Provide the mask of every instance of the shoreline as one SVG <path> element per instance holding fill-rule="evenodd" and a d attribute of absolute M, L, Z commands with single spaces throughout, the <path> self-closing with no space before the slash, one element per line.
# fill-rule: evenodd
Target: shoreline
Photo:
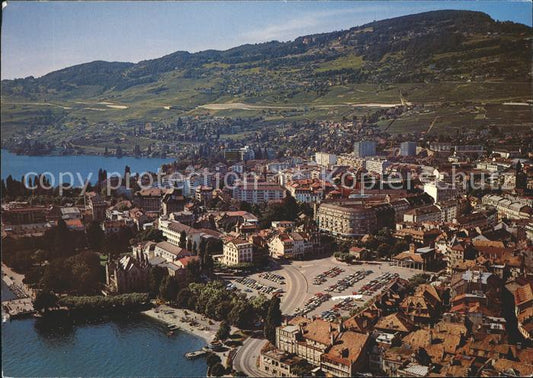
<path fill-rule="evenodd" d="M 106 158 L 116 158 L 118 159 L 123 158 L 146 159 L 163 159 L 178 160 L 178 157 L 167 157 L 163 158 L 161 157 L 139 156 L 134 155 L 126 153 L 120 156 L 113 155 L 109 154 L 107 155 L 99 153 L 95 153 L 85 152 L 81 154 L 77 154 L 69 153 L 71 154 L 53 153 L 39 154 L 17 153 L 13 149 L 5 148 L 1 148 L 2 151 L 5 151 L 18 156 L 37 157 L 64 157 L 87 156 L 92 156 Z"/>
<path fill-rule="evenodd" d="M 161 305 L 154 308 L 140 312 L 142 314 L 160 322 L 164 323 L 168 326 L 173 326 L 178 327 L 179 331 L 183 331 L 198 337 L 204 340 L 209 345 L 214 339 L 220 322 L 208 319 L 204 316 L 189 310 L 178 309 L 170 307 L 166 305 Z"/>

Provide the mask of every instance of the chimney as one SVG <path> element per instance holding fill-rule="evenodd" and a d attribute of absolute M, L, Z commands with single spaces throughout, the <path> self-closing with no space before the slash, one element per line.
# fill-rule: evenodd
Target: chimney
<path fill-rule="evenodd" d="M 333 332 L 330 331 L 330 344 L 333 345 L 334 345 L 335 341 L 334 335 Z"/>
<path fill-rule="evenodd" d="M 409 246 L 409 252 L 411 253 L 415 253 L 416 251 L 416 247 L 414 243 L 410 243 Z"/>

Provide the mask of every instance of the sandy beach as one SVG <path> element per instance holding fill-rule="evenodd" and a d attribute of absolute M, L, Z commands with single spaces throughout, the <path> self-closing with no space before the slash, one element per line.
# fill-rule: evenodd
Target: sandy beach
<path fill-rule="evenodd" d="M 189 310 L 177 309 L 165 305 L 161 305 L 142 313 L 146 315 L 170 325 L 174 325 L 183 331 L 188 332 L 202 338 L 209 344 L 214 338 L 219 326 L 219 322 L 211 320 L 202 315 L 196 313 Z"/>

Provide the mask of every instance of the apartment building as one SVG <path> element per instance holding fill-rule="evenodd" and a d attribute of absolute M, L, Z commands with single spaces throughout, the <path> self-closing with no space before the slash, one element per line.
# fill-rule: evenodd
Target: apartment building
<path fill-rule="evenodd" d="M 256 204 L 283 199 L 285 195 L 285 189 L 278 184 L 267 182 L 241 182 L 235 186 L 232 193 L 232 197 L 237 200 Z"/>
<path fill-rule="evenodd" d="M 290 233 L 283 233 L 275 236 L 268 242 L 270 256 L 277 258 L 301 258 L 313 251 L 314 244 L 309 234 L 302 232 L 292 232 Z"/>
<path fill-rule="evenodd" d="M 372 207 L 366 206 L 359 201 L 354 202 L 346 201 L 339 201 L 341 202 L 322 203 L 319 208 L 316 216 L 319 229 L 330 233 L 336 236 L 345 237 L 353 237 L 376 232 L 378 223 L 376 213 Z"/>
<path fill-rule="evenodd" d="M 253 263 L 253 244 L 242 239 L 236 238 L 228 241 L 224 243 L 223 248 L 223 263 L 230 266 L 245 263 Z"/>

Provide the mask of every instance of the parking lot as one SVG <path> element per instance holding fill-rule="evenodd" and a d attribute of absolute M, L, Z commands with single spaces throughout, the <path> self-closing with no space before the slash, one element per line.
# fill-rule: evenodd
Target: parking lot
<path fill-rule="evenodd" d="M 247 277 L 231 280 L 235 287 L 251 296 L 262 294 L 269 296 L 280 295 L 282 303 L 282 311 L 288 315 L 318 316 L 331 320 L 337 317 L 349 315 L 353 310 L 363 305 L 373 297 L 385 290 L 398 278 L 408 279 L 414 275 L 423 272 L 419 270 L 393 266 L 386 262 L 373 262 L 350 265 L 338 261 L 334 258 L 329 257 L 320 259 L 307 261 L 294 261 L 287 264 L 274 266 L 267 272 L 253 274 Z"/>

